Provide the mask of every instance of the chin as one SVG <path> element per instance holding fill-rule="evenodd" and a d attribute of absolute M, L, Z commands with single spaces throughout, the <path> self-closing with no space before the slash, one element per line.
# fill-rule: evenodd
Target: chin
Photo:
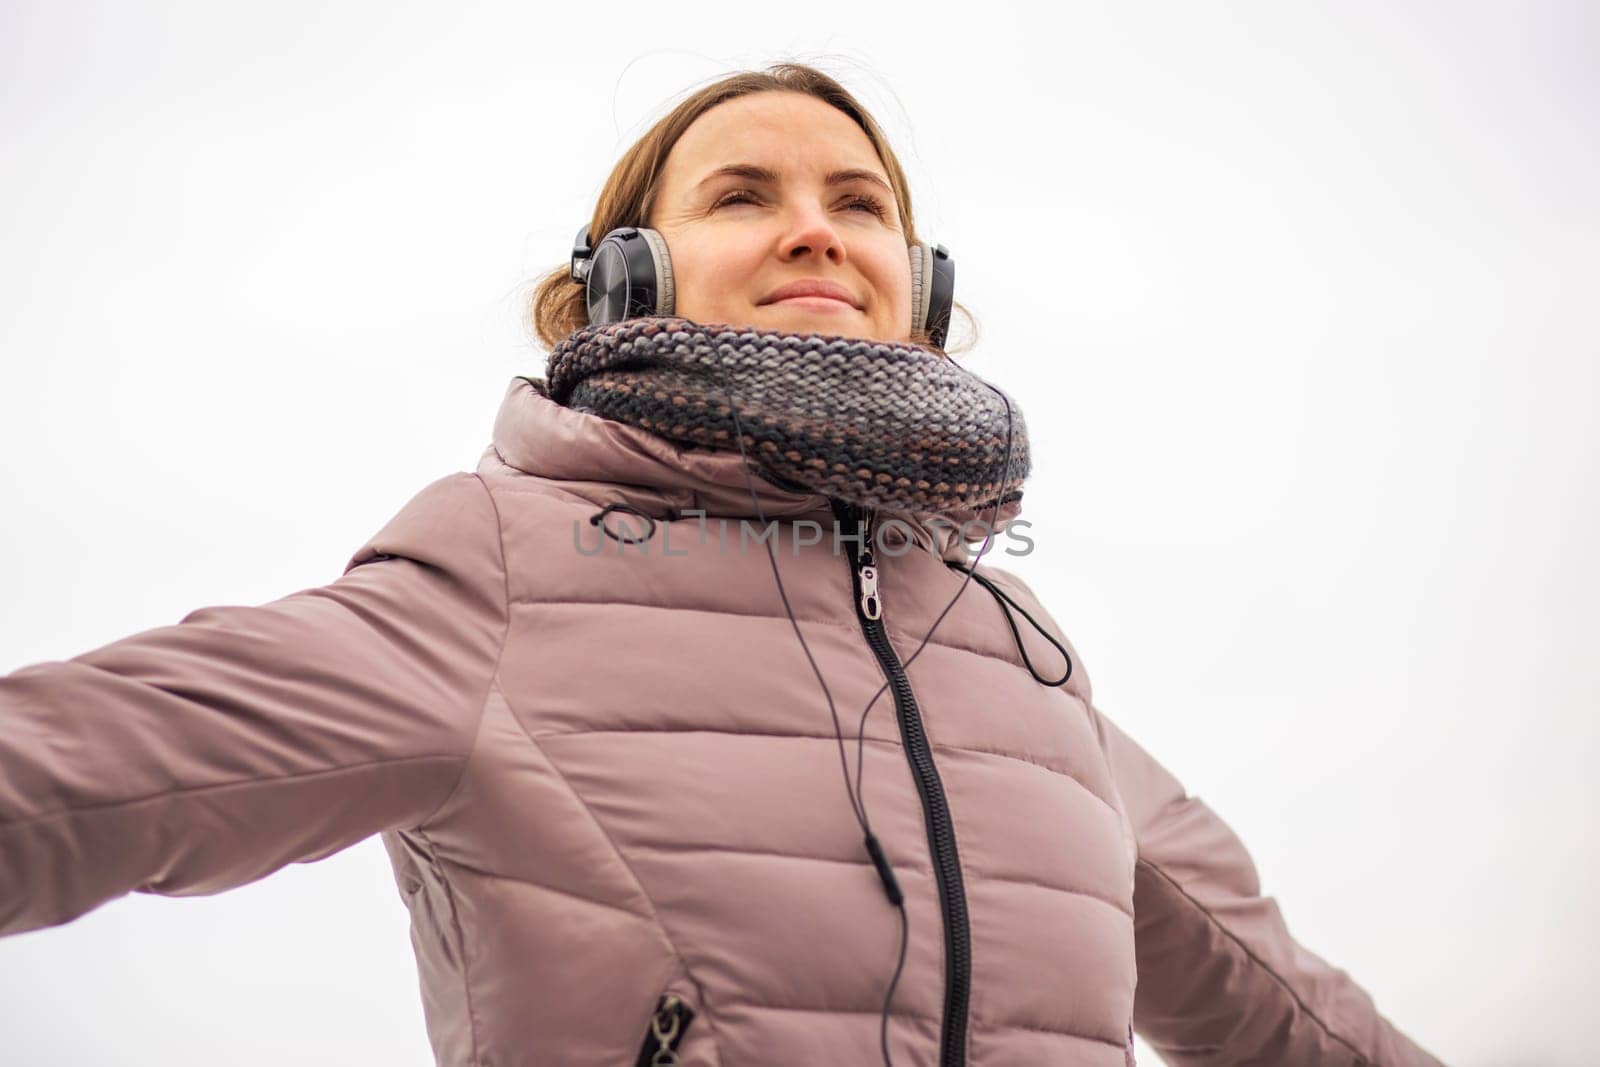
<path fill-rule="evenodd" d="M 800 307 L 785 307 L 773 305 L 762 305 L 754 308 L 750 318 L 759 326 L 787 332 L 812 332 L 839 336 L 878 339 L 874 323 L 860 310 L 829 311 L 820 312 Z"/>

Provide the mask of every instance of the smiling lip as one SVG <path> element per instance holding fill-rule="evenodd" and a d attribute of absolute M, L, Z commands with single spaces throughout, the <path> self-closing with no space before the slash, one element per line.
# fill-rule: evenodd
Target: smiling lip
<path fill-rule="evenodd" d="M 850 292 L 838 284 L 818 279 L 806 279 L 785 284 L 766 296 L 760 303 L 767 304 L 791 300 L 805 299 L 813 302 L 823 300 L 844 304 L 859 311 L 860 306 Z"/>
<path fill-rule="evenodd" d="M 819 310 L 848 310 L 854 307 L 849 302 L 830 297 L 814 296 L 796 296 L 770 302 L 774 304 L 786 304 L 809 307 Z"/>

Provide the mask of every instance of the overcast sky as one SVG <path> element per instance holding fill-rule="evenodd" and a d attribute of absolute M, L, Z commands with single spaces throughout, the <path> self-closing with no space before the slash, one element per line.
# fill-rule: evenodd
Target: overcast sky
<path fill-rule="evenodd" d="M 1577 3 L 1073 4 L 924 6 L 703 4 L 5 3 L 0 13 L 0 671 L 83 652 L 214 604 L 255 604 L 337 579 L 347 558 L 425 483 L 476 464 L 509 378 L 544 370 L 519 316 L 534 278 L 562 262 L 616 156 L 683 91 L 730 70 L 790 57 L 820 63 L 858 92 L 884 123 L 910 172 L 920 233 L 949 247 L 983 339 L 962 361 L 1019 400 L 1034 444 L 1024 506 L 1035 552 L 997 562 L 1026 578 L 1078 647 L 1101 707 L 1238 831 L 1298 941 L 1356 977 L 1387 1017 L 1453 1066 L 1600 1063 L 1595 932 L 1597 508 L 1597 62 L 1594 6 Z M 7 1061 L 32 1066 L 431 1064 L 404 910 L 377 838 L 209 899 L 123 898 L 64 926 L 0 940 L 0 1028 Z"/>

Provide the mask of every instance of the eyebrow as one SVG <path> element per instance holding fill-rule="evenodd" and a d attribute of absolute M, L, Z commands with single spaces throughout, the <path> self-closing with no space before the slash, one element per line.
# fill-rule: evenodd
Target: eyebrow
<path fill-rule="evenodd" d="M 776 171 L 752 163 L 734 163 L 721 166 L 706 175 L 696 186 L 697 190 L 714 180 L 723 177 L 738 177 L 770 184 L 777 184 L 780 178 Z M 875 184 L 893 196 L 893 191 L 884 179 L 872 171 L 858 168 L 843 168 L 828 173 L 825 177 L 825 184 L 832 185 L 860 180 Z"/>

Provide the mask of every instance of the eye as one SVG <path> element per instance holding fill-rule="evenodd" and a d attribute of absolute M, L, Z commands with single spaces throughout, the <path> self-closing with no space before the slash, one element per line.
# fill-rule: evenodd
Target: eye
<path fill-rule="evenodd" d="M 755 198 L 749 190 L 736 190 L 721 197 L 712 207 L 717 208 L 740 202 L 755 202 Z"/>
<path fill-rule="evenodd" d="M 882 202 L 876 198 L 869 195 L 862 194 L 851 199 L 851 207 L 865 206 L 868 211 L 881 218 L 885 217 L 886 209 Z"/>

